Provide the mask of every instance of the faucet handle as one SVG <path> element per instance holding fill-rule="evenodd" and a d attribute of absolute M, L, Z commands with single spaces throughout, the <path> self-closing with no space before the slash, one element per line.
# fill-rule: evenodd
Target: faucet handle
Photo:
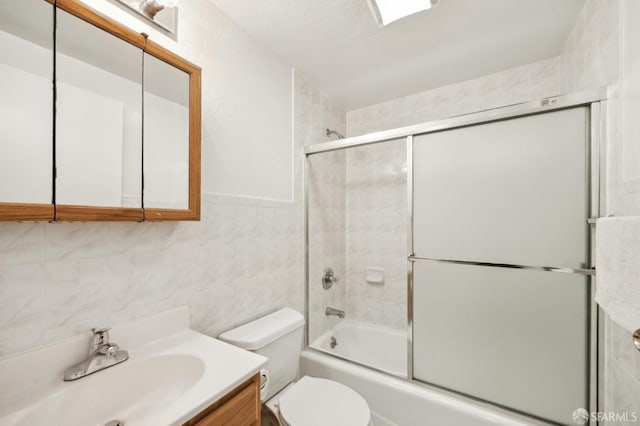
<path fill-rule="evenodd" d="M 109 337 L 109 332 L 111 328 L 112 327 L 106 327 L 102 328 L 98 328 L 100 329 L 94 328 L 92 328 L 92 332 L 94 333 L 94 336 L 105 337 L 106 337 L 107 341 Z"/>
<path fill-rule="evenodd" d="M 95 351 L 98 353 L 104 355 L 108 357 L 114 357 L 117 353 L 120 347 L 116 344 L 105 344 L 101 346 Z"/>
<path fill-rule="evenodd" d="M 89 353 L 91 354 L 95 352 L 99 347 L 105 344 L 109 343 L 109 338 L 110 340 L 109 333 L 110 327 L 101 328 L 97 329 L 92 327 L 93 337 L 90 347 Z"/>
<path fill-rule="evenodd" d="M 323 277 L 322 278 L 322 284 L 324 289 L 327 290 L 331 288 L 333 284 L 339 280 L 335 275 L 333 270 L 329 267 L 325 268 Z"/>

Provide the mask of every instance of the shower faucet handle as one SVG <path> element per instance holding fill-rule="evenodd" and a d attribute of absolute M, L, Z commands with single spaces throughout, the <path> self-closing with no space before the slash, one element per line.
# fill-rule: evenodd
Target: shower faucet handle
<path fill-rule="evenodd" d="M 329 267 L 324 270 L 324 274 L 322 278 L 322 284 L 324 289 L 327 290 L 331 288 L 333 284 L 339 280 L 335 275 L 333 270 Z"/>

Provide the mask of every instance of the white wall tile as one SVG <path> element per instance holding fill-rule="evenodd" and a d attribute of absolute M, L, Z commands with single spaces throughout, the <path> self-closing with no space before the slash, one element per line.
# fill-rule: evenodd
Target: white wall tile
<path fill-rule="evenodd" d="M 44 264 L 19 264 L 0 267 L 0 349 L 1 353 L 12 353 L 45 344 L 46 323 L 45 310 L 47 303 L 45 287 L 45 271 Z"/>
<path fill-rule="evenodd" d="M 95 257 L 108 256 L 111 251 L 110 246 L 109 223 L 59 223 L 57 224 L 47 224 L 45 230 L 46 238 L 45 242 L 46 248 L 46 257 L 48 261 L 76 259 L 82 259 Z"/>
<path fill-rule="evenodd" d="M 45 260 L 46 256 L 45 243 L 45 224 L 41 223 L 0 223 L 0 265 L 7 265 L 25 263 L 41 262 Z"/>

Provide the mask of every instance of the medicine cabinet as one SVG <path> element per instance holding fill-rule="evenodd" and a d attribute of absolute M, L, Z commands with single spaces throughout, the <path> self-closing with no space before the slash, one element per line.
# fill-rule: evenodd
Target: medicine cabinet
<path fill-rule="evenodd" d="M 22 0 L 18 2 L 0 1 L 0 109 L 0 221 L 117 221 L 200 220 L 201 69 L 134 31 L 97 13 L 76 0 Z"/>

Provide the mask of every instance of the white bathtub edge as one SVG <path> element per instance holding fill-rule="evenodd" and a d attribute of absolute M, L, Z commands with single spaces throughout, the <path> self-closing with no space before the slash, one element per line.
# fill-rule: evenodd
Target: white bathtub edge
<path fill-rule="evenodd" d="M 440 389 L 424 384 L 412 382 L 345 361 L 311 350 L 304 350 L 301 355 L 300 364 L 301 374 L 332 379 L 351 387 L 362 395 L 368 402 L 372 411 L 391 422 L 401 426 L 454 426 L 462 424 L 472 424 L 476 426 L 541 426 L 550 424 L 521 415 L 483 402 L 477 401 Z"/>

